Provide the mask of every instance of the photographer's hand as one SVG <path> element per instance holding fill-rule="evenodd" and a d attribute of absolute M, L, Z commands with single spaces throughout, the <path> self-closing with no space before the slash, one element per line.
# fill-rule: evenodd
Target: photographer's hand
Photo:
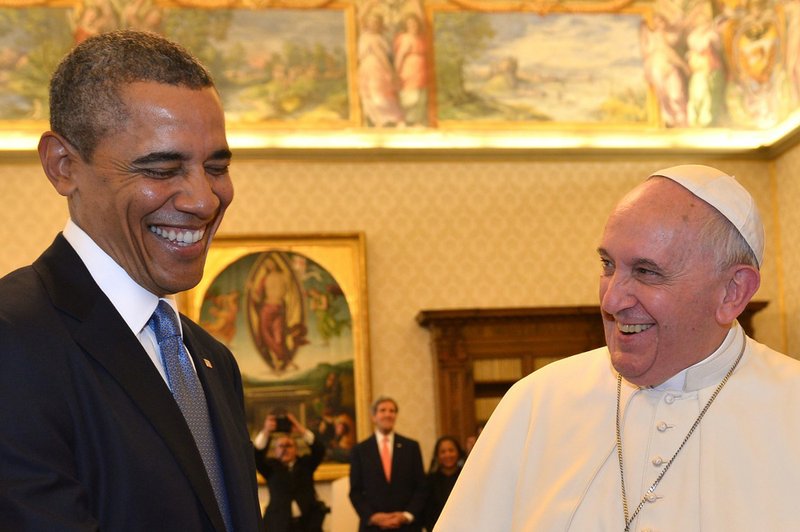
<path fill-rule="evenodd" d="M 270 433 L 275 431 L 277 427 L 277 419 L 274 414 L 270 414 L 265 417 L 264 423 L 263 430 L 266 436 L 269 437 Z"/>
<path fill-rule="evenodd" d="M 302 435 L 307 431 L 306 427 L 302 425 L 292 413 L 287 413 L 287 417 L 292 425 L 292 432 Z"/>

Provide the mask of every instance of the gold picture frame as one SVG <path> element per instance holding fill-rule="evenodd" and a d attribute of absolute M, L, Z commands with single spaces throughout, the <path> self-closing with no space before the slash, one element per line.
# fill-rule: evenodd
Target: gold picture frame
<path fill-rule="evenodd" d="M 371 431 L 369 411 L 370 383 L 365 248 L 365 234 L 356 232 L 337 234 L 250 236 L 217 236 L 210 248 L 202 281 L 193 289 L 180 294 L 178 300 L 182 311 L 228 347 L 238 362 L 243 380 L 248 428 L 253 436 L 258 432 L 265 416 L 276 407 L 285 408 L 322 438 L 326 446 L 326 457 L 316 474 L 317 480 L 331 480 L 348 474 L 348 450 Z"/>

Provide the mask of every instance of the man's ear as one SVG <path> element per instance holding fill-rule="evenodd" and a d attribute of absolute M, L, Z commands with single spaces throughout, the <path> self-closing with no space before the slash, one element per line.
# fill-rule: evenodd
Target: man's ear
<path fill-rule="evenodd" d="M 72 145 L 62 136 L 52 131 L 48 131 L 42 134 L 38 146 L 39 157 L 44 171 L 47 177 L 59 194 L 68 197 L 74 192 L 77 186 L 73 173 L 75 163 L 80 162 L 80 156 Z"/>
<path fill-rule="evenodd" d="M 752 266 L 740 264 L 734 266 L 729 269 L 726 275 L 727 280 L 724 297 L 717 310 L 716 320 L 722 325 L 727 325 L 733 322 L 745 309 L 747 305 L 760 286 L 760 272 Z"/>

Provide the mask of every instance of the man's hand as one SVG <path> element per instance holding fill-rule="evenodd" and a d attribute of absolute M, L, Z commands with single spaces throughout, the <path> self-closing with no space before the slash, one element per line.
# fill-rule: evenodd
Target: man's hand
<path fill-rule="evenodd" d="M 291 422 L 292 426 L 292 432 L 301 435 L 306 433 L 306 427 L 302 425 L 292 413 L 287 413 L 286 415 L 287 419 Z"/>
<path fill-rule="evenodd" d="M 370 517 L 369 524 L 377 526 L 381 529 L 397 529 L 405 523 L 405 518 L 401 512 L 377 512 Z"/>
<path fill-rule="evenodd" d="M 263 428 L 264 433 L 268 437 L 270 433 L 275 431 L 277 427 L 277 419 L 274 414 L 270 414 L 265 417 Z"/>

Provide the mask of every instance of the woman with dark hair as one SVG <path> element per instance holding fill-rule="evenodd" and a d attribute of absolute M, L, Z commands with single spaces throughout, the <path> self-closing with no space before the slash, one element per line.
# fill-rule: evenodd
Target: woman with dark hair
<path fill-rule="evenodd" d="M 457 439 L 451 436 L 442 436 L 436 442 L 427 477 L 429 492 L 424 518 L 424 523 L 427 530 L 431 532 L 454 486 L 463 465 L 466 454 Z"/>

